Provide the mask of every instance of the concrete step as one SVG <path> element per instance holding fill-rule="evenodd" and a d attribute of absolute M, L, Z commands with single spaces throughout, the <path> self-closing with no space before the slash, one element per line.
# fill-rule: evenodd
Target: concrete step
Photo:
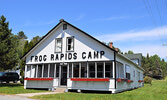
<path fill-rule="evenodd" d="M 57 89 L 53 92 L 64 93 L 66 89 L 67 88 L 55 88 Z"/>

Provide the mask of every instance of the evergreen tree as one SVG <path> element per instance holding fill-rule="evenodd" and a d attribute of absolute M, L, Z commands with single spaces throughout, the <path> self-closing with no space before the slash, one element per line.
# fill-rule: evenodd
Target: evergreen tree
<path fill-rule="evenodd" d="M 0 18 L 0 66 L 1 70 L 6 70 L 11 69 L 15 67 L 18 61 L 18 57 L 16 48 L 18 43 L 17 44 L 16 37 L 10 32 L 13 30 L 9 29 L 9 22 L 6 22 L 6 18 L 2 15 Z"/>

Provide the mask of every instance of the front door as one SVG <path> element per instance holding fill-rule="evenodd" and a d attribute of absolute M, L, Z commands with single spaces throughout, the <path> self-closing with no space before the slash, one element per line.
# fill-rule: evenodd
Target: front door
<path fill-rule="evenodd" d="M 60 85 L 67 85 L 67 66 L 62 66 L 61 69 L 61 78 Z"/>

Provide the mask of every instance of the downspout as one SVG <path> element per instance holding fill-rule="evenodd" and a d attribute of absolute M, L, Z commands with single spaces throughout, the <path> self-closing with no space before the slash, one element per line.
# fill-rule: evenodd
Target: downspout
<path fill-rule="evenodd" d="M 115 90 L 117 86 L 116 85 L 116 52 L 114 52 L 114 68 L 115 72 L 114 70 L 115 74 L 114 72 L 115 76 Z"/>

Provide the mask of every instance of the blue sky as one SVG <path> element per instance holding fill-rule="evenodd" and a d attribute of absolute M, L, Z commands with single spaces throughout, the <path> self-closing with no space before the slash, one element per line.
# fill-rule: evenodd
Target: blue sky
<path fill-rule="evenodd" d="M 16 34 L 20 31 L 24 31 L 27 36 L 29 40 L 36 36 L 42 36 L 44 35 L 59 22 L 62 18 L 91 35 L 100 40 L 100 41 L 109 42 L 111 41 L 114 42 L 114 46 L 120 48 L 122 52 L 126 52 L 130 49 L 136 53 L 143 53 L 144 57 L 148 53 L 151 55 L 158 54 L 161 58 L 165 58 L 167 62 L 167 46 L 163 46 L 163 44 L 167 44 L 167 0 L 0 0 L 0 15 L 4 15 L 9 23 L 10 28 L 12 28 L 12 33 Z"/>

